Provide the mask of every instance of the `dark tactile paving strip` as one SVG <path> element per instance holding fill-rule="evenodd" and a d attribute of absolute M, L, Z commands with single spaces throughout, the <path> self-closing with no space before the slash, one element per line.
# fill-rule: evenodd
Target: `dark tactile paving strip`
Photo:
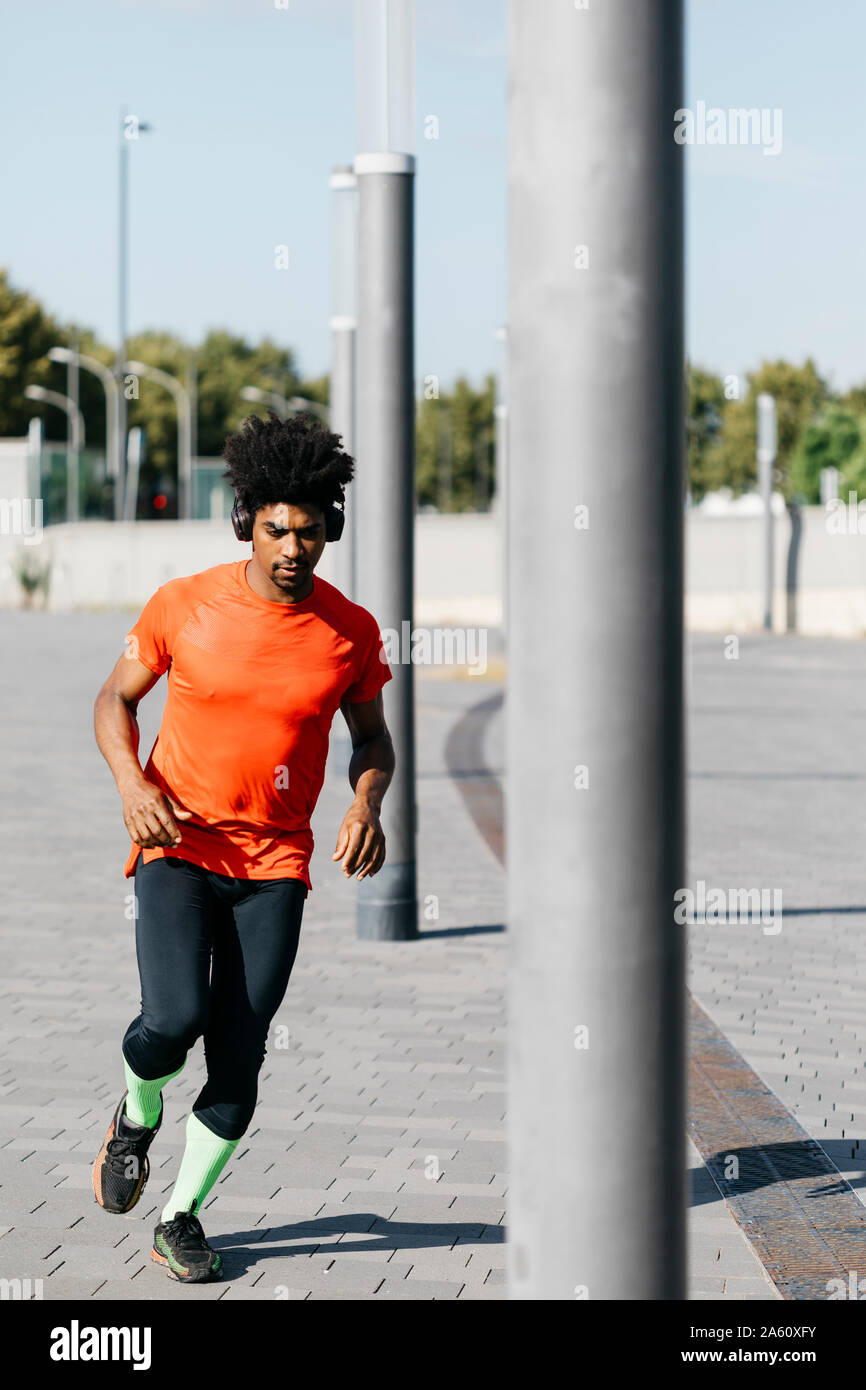
<path fill-rule="evenodd" d="M 847 1296 L 852 1270 L 856 1280 L 866 1275 L 866 1209 L 817 1141 L 812 1139 L 750 1067 L 695 1000 L 690 1000 L 689 1127 L 693 1142 L 764 1267 L 784 1300 L 810 1300 Z"/>
<path fill-rule="evenodd" d="M 690 997 L 689 1048 L 689 1129 L 694 1145 L 783 1300 L 814 1300 L 847 1295 L 853 1283 L 866 1278 L 866 1209 L 818 1143 L 799 1124 L 750 1067 L 696 1001 Z M 470 815 L 495 855 L 503 862 L 503 803 L 501 783 L 483 765 L 482 747 L 485 725 L 502 703 L 499 693 L 468 710 L 453 728 L 446 750 L 446 764 L 457 782 Z"/>

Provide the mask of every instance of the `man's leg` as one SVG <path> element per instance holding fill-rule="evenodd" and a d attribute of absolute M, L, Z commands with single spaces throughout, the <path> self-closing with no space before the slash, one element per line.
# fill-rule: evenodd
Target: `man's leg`
<path fill-rule="evenodd" d="M 143 865 L 140 857 L 135 872 L 136 922 L 136 949 L 141 987 L 141 1011 L 126 1030 L 122 1045 L 124 1064 L 142 1087 L 135 1099 L 143 1110 L 152 1110 L 153 1092 L 146 1091 L 177 1074 L 183 1068 L 189 1048 L 204 1031 L 208 1018 L 210 958 L 213 934 L 220 907 L 209 886 L 206 871 L 179 858 L 164 857 Z"/>
<path fill-rule="evenodd" d="M 162 1109 L 161 1098 L 164 1087 L 182 1071 L 186 1061 L 178 1068 L 167 1075 L 150 1080 L 138 1077 L 124 1057 L 124 1071 L 127 1089 L 124 1117 L 134 1126 L 152 1128 L 157 1125 Z"/>
<path fill-rule="evenodd" d="M 148 1176 L 147 1150 L 162 1119 L 161 1090 L 183 1067 L 188 1049 L 203 1031 L 207 1020 L 209 960 L 213 927 L 222 908 L 208 888 L 205 872 L 180 859 L 162 858 L 145 865 L 139 860 L 136 871 L 136 945 L 141 983 L 142 1012 L 129 1026 L 123 1041 L 123 1058 L 128 1090 L 120 1099 L 93 1168 L 93 1188 L 97 1200 L 107 1211 L 128 1212 L 138 1201 Z"/>
<path fill-rule="evenodd" d="M 269 1026 L 284 996 L 297 952 L 306 888 L 300 880 L 286 879 L 263 882 L 235 881 L 224 892 L 233 902 L 232 915 L 221 918 L 214 935 L 209 1021 L 204 1036 L 208 1079 L 194 1103 L 187 1127 L 188 1140 L 178 1179 L 162 1214 L 163 1223 L 192 1208 L 199 1215 L 204 1200 L 251 1122 L 256 1103 L 258 1074 L 263 1063 Z"/>

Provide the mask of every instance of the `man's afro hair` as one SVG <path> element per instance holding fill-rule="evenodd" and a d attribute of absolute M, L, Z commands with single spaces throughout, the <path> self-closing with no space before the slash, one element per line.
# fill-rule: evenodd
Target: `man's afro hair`
<path fill-rule="evenodd" d="M 228 466 L 223 475 L 252 516 L 261 508 L 280 503 L 295 505 L 310 503 L 322 510 L 345 501 L 344 486 L 353 478 L 354 460 L 341 449 L 342 436 L 331 431 L 311 414 L 302 412 L 283 420 L 271 409 L 266 420 L 252 414 L 243 421 L 241 431 L 227 437 L 223 454 Z"/>

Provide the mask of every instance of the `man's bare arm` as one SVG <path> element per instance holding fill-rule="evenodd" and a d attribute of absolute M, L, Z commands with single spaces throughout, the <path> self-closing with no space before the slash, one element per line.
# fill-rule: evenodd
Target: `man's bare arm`
<path fill-rule="evenodd" d="M 382 695 L 380 691 L 373 700 L 355 704 L 345 701 L 340 705 L 352 739 L 353 751 L 349 769 L 349 779 L 356 797 L 343 820 L 332 859 L 339 860 L 345 856 L 342 868 L 347 877 L 358 870 L 358 880 L 376 873 L 385 861 L 386 850 L 385 839 L 379 818 L 382 801 L 394 773 L 395 759 L 392 741 L 385 722 Z"/>
<path fill-rule="evenodd" d="M 94 708 L 94 728 L 97 744 L 113 775 L 122 800 L 124 822 L 132 840 L 145 849 L 179 844 L 182 838 L 175 819 L 187 819 L 191 815 L 145 778 L 138 757 L 140 732 L 136 716 L 139 702 L 155 685 L 160 677 L 134 657 L 131 650 L 123 654 L 97 695 Z"/>

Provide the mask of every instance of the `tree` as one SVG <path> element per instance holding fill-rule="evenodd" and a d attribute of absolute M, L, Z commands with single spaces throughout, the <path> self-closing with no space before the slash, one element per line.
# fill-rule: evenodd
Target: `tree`
<path fill-rule="evenodd" d="M 494 487 L 495 457 L 494 426 L 495 378 L 489 374 L 480 389 L 473 388 L 464 376 L 458 379 L 452 392 L 423 398 L 416 413 L 416 485 L 419 506 L 435 506 L 439 511 L 456 512 L 487 509 Z"/>
<path fill-rule="evenodd" d="M 847 500 L 850 491 L 856 492 L 858 499 L 866 497 L 866 412 L 855 417 L 859 435 L 856 447 L 847 454 L 838 466 L 840 470 L 839 489 L 840 496 Z"/>
<path fill-rule="evenodd" d="M 788 500 L 793 496 L 791 461 L 803 430 L 811 423 L 817 411 L 829 398 L 828 388 L 810 358 L 799 368 L 784 361 L 764 362 L 758 370 L 747 375 L 749 390 L 742 400 L 727 402 L 717 456 L 719 476 L 737 494 L 754 486 L 756 481 L 756 404 L 758 393 L 767 392 L 775 398 L 777 406 L 778 446 L 776 466 L 776 486 Z"/>
<path fill-rule="evenodd" d="M 199 413 L 199 455 L 220 458 L 228 434 L 237 431 L 246 417 L 252 414 L 267 416 L 267 406 L 246 401 L 241 396 L 242 387 L 251 386 L 276 392 L 286 397 L 308 393 L 303 391 L 296 370 L 293 352 L 277 345 L 267 338 L 256 346 L 226 330 L 210 330 L 197 353 Z"/>
<path fill-rule="evenodd" d="M 845 393 L 838 398 L 838 404 L 845 409 L 857 415 L 866 414 L 866 383 L 852 387 Z"/>
<path fill-rule="evenodd" d="M 47 407 L 28 400 L 23 393 L 27 385 L 37 384 L 50 389 L 59 389 L 54 377 L 55 368 L 47 358 L 48 349 L 66 340 L 54 319 L 46 313 L 36 299 L 11 285 L 6 271 L 0 268 L 0 436 L 20 437 L 26 434 L 29 420 L 37 414 L 44 418 L 46 411 L 51 411 L 50 422 L 58 437 L 66 438 L 65 416 L 54 407 Z"/>
<path fill-rule="evenodd" d="M 305 393 L 296 373 L 293 354 L 266 338 L 256 346 L 227 330 L 210 330 L 195 354 L 182 340 L 167 332 L 152 331 L 134 336 L 128 347 L 129 358 L 164 370 L 189 389 L 194 362 L 196 375 L 198 456 L 220 458 L 228 434 L 236 432 L 249 414 L 267 415 L 267 405 L 245 401 L 240 394 L 243 387 L 254 386 L 286 396 Z M 148 446 L 140 482 L 142 498 L 157 490 L 164 491 L 172 503 L 162 514 L 167 517 L 175 514 L 177 466 L 177 409 L 172 395 L 160 385 L 142 377 L 138 399 L 129 402 L 128 423 L 144 427 Z"/>
<path fill-rule="evenodd" d="M 855 414 L 836 403 L 829 403 L 804 429 L 793 452 L 791 460 L 791 483 L 794 494 L 808 504 L 820 503 L 820 476 L 822 469 L 836 467 L 843 477 L 858 476 L 863 483 L 863 443 L 866 438 L 866 414 Z"/>
<path fill-rule="evenodd" d="M 177 515 L 178 410 L 174 397 L 163 385 L 143 375 L 134 385 L 138 396 L 127 400 L 127 428 L 142 427 L 146 441 L 145 458 L 139 476 L 138 515 L 151 515 L 149 500 L 156 492 L 164 493 L 169 500 L 169 505 L 162 514 L 167 517 Z M 130 338 L 127 343 L 127 360 L 138 361 L 167 373 L 186 386 L 190 352 L 183 342 L 168 332 L 149 331 Z"/>
<path fill-rule="evenodd" d="M 689 364 L 687 371 L 687 464 L 690 491 L 694 500 L 698 502 L 705 493 L 722 485 L 719 460 L 719 442 L 726 403 L 722 379 L 715 374 Z"/>

